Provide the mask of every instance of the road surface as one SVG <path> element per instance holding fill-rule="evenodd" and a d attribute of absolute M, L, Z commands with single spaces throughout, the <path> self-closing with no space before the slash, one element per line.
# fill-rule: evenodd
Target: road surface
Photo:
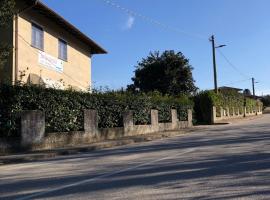
<path fill-rule="evenodd" d="M 0 199 L 14 199 L 23 200 L 34 199 L 67 200 L 71 199 L 118 200 L 122 199 L 127 200 L 131 199 L 140 200 L 158 200 L 199 199 L 208 200 L 231 199 L 249 199 L 253 200 L 260 199 L 270 200 L 270 115 L 265 115 L 254 120 L 246 120 L 233 125 L 212 126 L 207 129 L 172 138 L 120 147 L 77 155 L 60 157 L 50 160 L 19 164 L 0 166 Z"/>

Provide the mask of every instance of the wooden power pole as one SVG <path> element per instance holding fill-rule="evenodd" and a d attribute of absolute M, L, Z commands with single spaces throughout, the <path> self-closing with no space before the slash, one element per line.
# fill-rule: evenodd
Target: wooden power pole
<path fill-rule="evenodd" d="M 252 78 L 252 86 L 253 92 L 253 96 L 255 96 L 255 80 L 256 79 Z"/>
<path fill-rule="evenodd" d="M 217 78 L 217 72 L 216 65 L 216 61 L 215 48 L 216 50 L 215 43 L 215 38 L 213 34 L 210 38 L 211 43 L 212 41 L 212 46 L 213 60 L 213 64 L 214 78 L 214 82 L 215 92 L 218 93 Z"/>

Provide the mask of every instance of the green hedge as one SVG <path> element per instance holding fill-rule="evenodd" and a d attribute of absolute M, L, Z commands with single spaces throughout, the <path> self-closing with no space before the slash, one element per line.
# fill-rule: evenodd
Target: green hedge
<path fill-rule="evenodd" d="M 52 89 L 48 89 L 32 86 L 18 86 L 0 85 L 0 136 L 19 136 L 20 114 L 23 110 L 40 110 L 45 111 L 46 117 L 46 132 L 60 132 L 77 131 L 83 129 L 83 109 L 94 109 L 98 111 L 99 121 L 99 127 L 103 128 L 118 127 L 122 126 L 122 115 L 125 110 L 134 110 L 134 119 L 136 124 L 146 124 L 150 123 L 150 110 L 155 109 L 159 110 L 159 118 L 161 122 L 171 121 L 170 109 L 174 108 L 178 110 L 179 116 L 182 119 L 186 117 L 186 113 L 185 111 L 193 106 L 192 101 L 187 97 L 177 97 L 163 96 L 158 93 L 144 94 L 142 93 L 134 94 L 126 92 L 93 92 L 92 94 L 67 90 L 65 91 Z"/>
<path fill-rule="evenodd" d="M 241 114 L 243 112 L 243 108 L 246 103 L 247 110 L 249 110 L 255 107 L 260 104 L 262 104 L 261 102 L 251 98 L 246 97 L 242 94 L 235 91 L 221 91 L 217 94 L 213 91 L 203 91 L 195 96 L 193 100 L 194 100 L 194 106 L 195 116 L 196 120 L 200 123 L 210 123 L 211 121 L 211 107 L 216 106 L 217 108 L 217 113 L 219 112 L 218 108 L 221 107 L 225 108 L 229 107 L 230 111 L 232 111 L 232 108 L 239 109 L 240 109 Z"/>

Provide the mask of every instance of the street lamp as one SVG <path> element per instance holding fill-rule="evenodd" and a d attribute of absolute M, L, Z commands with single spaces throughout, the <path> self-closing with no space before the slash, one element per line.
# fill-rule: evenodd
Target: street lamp
<path fill-rule="evenodd" d="M 218 46 L 214 47 L 216 48 L 220 48 L 228 46 L 226 45 L 220 45 Z"/>
<path fill-rule="evenodd" d="M 221 48 L 226 46 L 227 45 L 223 45 L 215 46 L 215 39 L 214 35 L 212 35 L 209 40 L 210 40 L 211 43 L 212 41 L 212 46 L 213 58 L 213 62 L 214 76 L 214 80 L 215 92 L 218 93 L 217 78 L 216 62 L 215 50 L 218 48 Z"/>

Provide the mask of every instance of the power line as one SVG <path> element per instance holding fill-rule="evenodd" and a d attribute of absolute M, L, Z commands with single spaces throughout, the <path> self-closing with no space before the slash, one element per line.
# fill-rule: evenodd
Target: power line
<path fill-rule="evenodd" d="M 129 15 L 141 18 L 143 20 L 144 20 L 149 23 L 159 26 L 164 29 L 167 30 L 186 35 L 187 36 L 192 37 L 197 39 L 206 40 L 208 38 L 200 34 L 195 34 L 184 31 L 178 28 L 173 27 L 159 21 L 142 14 L 139 13 L 127 8 L 120 5 L 116 3 L 111 1 L 112 0 L 100 0 L 102 1 L 106 3 L 106 4 L 111 6 L 124 12 Z"/>
<path fill-rule="evenodd" d="M 246 79 L 242 80 L 241 80 L 227 83 L 223 85 L 233 85 L 239 83 L 246 82 L 251 80 L 251 78 Z"/>
<path fill-rule="evenodd" d="M 100 0 L 106 3 L 108 5 L 115 8 L 120 10 L 124 12 L 129 15 L 138 17 L 148 22 L 149 23 L 156 25 L 166 30 L 172 31 L 178 33 L 195 38 L 203 40 L 207 40 L 205 39 L 208 38 L 200 34 L 197 34 L 189 33 L 180 29 L 170 26 L 159 21 L 149 17 L 122 6 L 110 0 Z M 245 78 L 249 78 L 244 80 L 229 83 L 229 84 L 233 84 L 249 80 L 251 80 L 251 78 L 240 70 L 222 53 L 220 49 L 218 49 L 219 54 L 222 56 L 229 65 L 230 66 L 242 76 Z"/>
<path fill-rule="evenodd" d="M 246 78 L 249 78 L 249 76 L 240 71 L 228 58 L 224 55 L 220 49 L 217 49 L 219 53 L 229 65 L 230 66 L 242 76 Z"/>
<path fill-rule="evenodd" d="M 230 85 L 246 81 L 249 81 L 253 79 L 248 77 L 251 77 L 247 75 L 242 72 L 224 55 L 224 52 L 223 54 L 219 48 L 218 50 L 219 54 L 221 55 L 230 66 L 242 76 L 246 78 L 249 78 L 247 79 L 246 79 L 239 81 L 229 83 L 227 84 L 232 84 Z M 258 82 L 264 85 L 269 85 L 267 84 L 263 81 L 262 80 L 258 80 L 256 79 Z"/>
<path fill-rule="evenodd" d="M 102 1 L 108 5 L 115 8 L 120 10 L 131 16 L 138 17 L 147 22 L 153 24 L 162 28 L 166 30 L 171 31 L 178 33 L 183 34 L 187 36 L 203 40 L 205 40 L 208 38 L 200 34 L 195 34 L 184 31 L 178 28 L 173 27 L 154 19 L 147 16 L 139 13 L 127 8 L 120 5 L 110 0 L 100 0 Z M 219 54 L 223 57 L 228 64 L 236 71 L 244 77 L 246 78 L 250 76 L 248 76 L 240 71 L 221 51 L 222 50 L 218 49 Z M 80 83 L 80 82 L 74 79 L 70 76 L 67 74 L 66 74 L 63 72 L 64 75 L 68 77 L 72 80 L 76 82 L 80 85 L 84 87 L 86 87 Z M 227 83 L 230 84 L 235 84 L 241 82 L 247 81 L 252 79 L 250 78 L 244 80 L 233 82 Z M 31 44 L 27 41 L 20 35 L 19 35 L 24 41 L 25 42 L 31 46 Z"/>

